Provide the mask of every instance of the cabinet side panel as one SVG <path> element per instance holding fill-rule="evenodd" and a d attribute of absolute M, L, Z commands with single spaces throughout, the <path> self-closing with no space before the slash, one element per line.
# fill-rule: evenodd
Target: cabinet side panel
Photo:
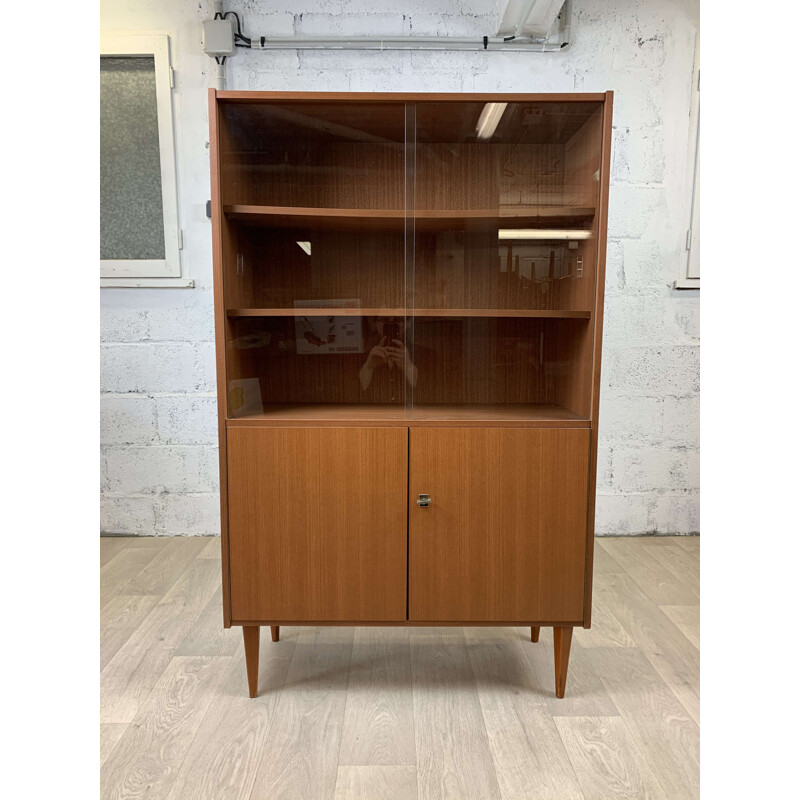
<path fill-rule="evenodd" d="M 589 447 L 589 430 L 499 428 L 413 428 L 410 441 L 409 546 L 411 620 L 518 621 L 540 620 L 573 622 L 582 618 L 584 585 L 586 500 Z M 419 508 L 416 502 L 420 494 L 430 495 L 430 506 Z"/>
<path fill-rule="evenodd" d="M 212 218 L 212 244 L 217 391 L 219 449 L 219 482 L 221 525 L 221 555 L 223 618 L 225 627 L 231 626 L 230 600 L 227 483 L 227 463 L 225 419 L 227 414 L 226 403 L 226 355 L 225 335 L 227 323 L 225 312 L 223 270 L 224 263 L 222 226 L 223 220 L 221 194 L 219 139 L 220 135 L 216 93 L 215 89 L 209 89 L 210 167 L 211 210 Z"/>
<path fill-rule="evenodd" d="M 229 524 L 232 616 L 236 620 L 402 621 L 406 618 L 407 520 L 407 428 L 228 428 Z"/>
<path fill-rule="evenodd" d="M 592 378 L 592 406 L 587 521 L 585 588 L 584 595 L 584 627 L 591 628 L 594 537 L 596 501 L 596 481 L 602 345 L 608 213 L 612 127 L 613 92 L 606 92 L 603 112 L 603 124 L 600 175 L 600 202 L 596 220 L 597 240 L 597 272 L 596 295 L 593 319 L 595 327 Z"/>

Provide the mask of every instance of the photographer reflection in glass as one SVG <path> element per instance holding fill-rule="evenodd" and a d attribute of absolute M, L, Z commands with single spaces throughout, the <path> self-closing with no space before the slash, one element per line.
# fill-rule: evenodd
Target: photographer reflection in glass
<path fill-rule="evenodd" d="M 417 384 L 418 371 L 405 344 L 406 319 L 402 318 L 388 317 L 376 317 L 368 320 L 371 338 L 379 338 L 378 343 L 371 348 L 367 358 L 358 373 L 362 391 L 366 391 L 370 387 L 376 370 L 388 370 L 390 379 L 398 374 L 402 375 L 409 386 L 413 387 Z"/>

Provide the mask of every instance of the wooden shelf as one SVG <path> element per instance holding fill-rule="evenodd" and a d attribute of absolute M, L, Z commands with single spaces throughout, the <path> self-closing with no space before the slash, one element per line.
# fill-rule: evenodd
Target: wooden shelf
<path fill-rule="evenodd" d="M 343 425 L 372 426 L 381 425 L 418 427 L 429 426 L 462 426 L 479 425 L 553 427 L 589 427 L 590 421 L 555 404 L 520 405 L 514 404 L 479 405 L 438 404 L 430 405 L 415 405 L 410 413 L 402 404 L 321 404 L 265 405 L 262 412 L 227 420 L 227 427 L 284 425 L 339 426 Z"/>
<path fill-rule="evenodd" d="M 304 228 L 319 230 L 356 231 L 363 230 L 403 232 L 406 220 L 406 211 L 402 209 L 367 209 L 321 208 L 244 205 L 225 205 L 223 209 L 227 217 L 269 227 Z M 432 210 L 417 210 L 408 219 L 414 219 L 417 231 L 423 232 L 456 228 L 505 226 L 534 227 L 542 221 L 550 225 L 568 226 L 593 217 L 594 207 L 560 206 L 521 206 L 496 209 Z"/>
<path fill-rule="evenodd" d="M 495 318 L 499 317 L 528 318 L 591 319 L 591 311 L 557 310 L 502 309 L 419 309 L 385 308 L 315 308 L 259 308 L 227 309 L 226 314 L 229 318 L 246 317 L 345 317 L 349 316 L 356 317 L 480 317 Z"/>

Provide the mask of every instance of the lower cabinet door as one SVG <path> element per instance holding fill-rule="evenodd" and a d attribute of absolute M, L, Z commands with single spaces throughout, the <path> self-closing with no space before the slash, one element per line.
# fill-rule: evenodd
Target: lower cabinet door
<path fill-rule="evenodd" d="M 278 428 L 232 427 L 227 430 L 229 547 L 231 610 L 233 621 L 391 621 L 406 619 L 407 555 L 407 428 Z"/>
<path fill-rule="evenodd" d="M 478 428 L 412 428 L 410 432 L 409 541 L 409 618 L 420 621 L 582 621 L 583 615 L 590 430 L 584 429 Z M 420 494 L 430 496 L 430 505 L 418 505 Z"/>

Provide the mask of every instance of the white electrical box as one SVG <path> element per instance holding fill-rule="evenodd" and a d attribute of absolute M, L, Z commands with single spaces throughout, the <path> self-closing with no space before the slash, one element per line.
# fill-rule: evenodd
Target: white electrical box
<path fill-rule="evenodd" d="M 234 54 L 235 50 L 233 23 L 229 20 L 216 19 L 203 21 L 203 32 L 202 43 L 204 52 L 208 55 L 217 57 L 222 56 L 230 56 Z"/>

